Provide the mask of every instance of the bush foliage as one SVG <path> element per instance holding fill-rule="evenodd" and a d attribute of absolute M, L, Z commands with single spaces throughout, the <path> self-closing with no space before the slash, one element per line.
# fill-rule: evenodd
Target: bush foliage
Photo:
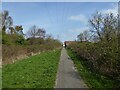
<path fill-rule="evenodd" d="M 76 42 L 69 45 L 68 44 L 68 48 L 69 48 L 74 52 L 80 57 L 84 58 L 85 62 L 86 61 L 85 65 L 87 66 L 89 70 L 97 74 L 99 73 L 100 74 L 105 75 L 113 79 L 119 80 L 120 82 L 120 67 L 119 50 L 119 45 L 118 41 L 119 41 L 118 37 L 120 36 L 118 32 L 118 16 L 114 16 L 112 13 L 104 15 L 100 13 L 97 12 L 92 18 L 92 19 L 89 20 L 90 30 L 84 32 L 79 34 L 77 37 L 79 39 Z"/>
<path fill-rule="evenodd" d="M 30 28 L 24 35 L 23 30 L 24 30 L 22 26 L 23 25 L 15 25 L 13 24 L 13 20 L 11 16 L 9 16 L 9 12 L 7 11 L 3 11 L 2 14 L 2 26 L 1 30 L 2 34 L 2 56 L 3 56 L 2 58 L 3 64 L 12 63 L 16 60 L 19 59 L 32 55 L 35 53 L 39 53 L 45 51 L 57 49 L 61 48 L 61 42 L 58 40 L 53 38 L 49 35 L 46 35 L 46 30 L 42 29 L 44 28 L 39 28 L 35 25 Z M 7 23 L 4 22 L 8 21 L 7 22 Z"/>

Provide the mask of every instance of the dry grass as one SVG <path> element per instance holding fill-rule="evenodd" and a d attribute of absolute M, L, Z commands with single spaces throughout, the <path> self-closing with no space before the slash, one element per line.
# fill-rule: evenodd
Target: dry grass
<path fill-rule="evenodd" d="M 49 45 L 45 44 L 47 45 L 31 45 L 27 46 L 13 45 L 9 46 L 11 45 L 7 46 L 9 45 L 2 45 L 2 62 L 3 66 L 5 64 L 13 63 L 24 58 L 26 58 L 30 56 L 37 55 L 35 54 L 40 54 L 41 52 L 57 49 L 58 47 L 58 49 L 62 47 L 60 46 L 55 47 L 50 45 Z"/>

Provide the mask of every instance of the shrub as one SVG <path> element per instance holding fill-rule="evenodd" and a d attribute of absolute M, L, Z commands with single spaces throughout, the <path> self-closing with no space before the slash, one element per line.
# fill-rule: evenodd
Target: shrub
<path fill-rule="evenodd" d="M 115 45 L 111 43 L 112 44 L 109 44 L 106 42 L 91 43 L 89 42 L 77 42 L 74 44 L 72 44 L 68 46 L 71 50 L 77 54 L 77 56 L 84 58 L 86 58 L 83 60 L 86 60 L 86 65 L 91 71 L 95 73 L 99 73 L 107 76 L 111 78 L 118 79 L 120 79 L 119 70 L 119 62 L 120 62 L 118 58 L 118 47 Z"/>

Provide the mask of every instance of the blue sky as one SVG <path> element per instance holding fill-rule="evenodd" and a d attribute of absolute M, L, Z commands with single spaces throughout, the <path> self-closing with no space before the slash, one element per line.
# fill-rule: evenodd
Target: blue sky
<path fill-rule="evenodd" d="M 88 29 L 88 20 L 96 11 L 100 11 L 103 13 L 112 12 L 115 14 L 117 11 L 117 3 L 103 2 L 65 2 L 61 2 L 57 3 L 53 2 L 16 2 L 3 2 L 2 5 L 2 9 L 4 10 L 8 10 L 14 21 L 14 25 L 23 25 L 24 31 L 24 33 L 26 33 L 32 25 L 36 25 L 41 28 L 44 28 L 48 34 L 52 34 L 53 37 L 56 38 L 60 39 L 61 41 L 70 40 L 75 40 L 78 34 L 83 31 L 87 29 Z"/>
<path fill-rule="evenodd" d="M 1 0 L 4 2 L 119 2 L 119 0 Z"/>

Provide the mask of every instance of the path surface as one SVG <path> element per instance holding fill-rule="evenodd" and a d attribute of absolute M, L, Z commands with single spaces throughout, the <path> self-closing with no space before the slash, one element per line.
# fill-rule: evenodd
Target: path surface
<path fill-rule="evenodd" d="M 61 56 L 58 70 L 56 84 L 55 88 L 87 88 L 86 84 L 85 84 L 79 75 L 79 73 L 78 73 L 76 69 L 75 71 L 74 65 L 72 61 L 69 57 L 65 49 L 63 48 L 61 52 Z"/>

